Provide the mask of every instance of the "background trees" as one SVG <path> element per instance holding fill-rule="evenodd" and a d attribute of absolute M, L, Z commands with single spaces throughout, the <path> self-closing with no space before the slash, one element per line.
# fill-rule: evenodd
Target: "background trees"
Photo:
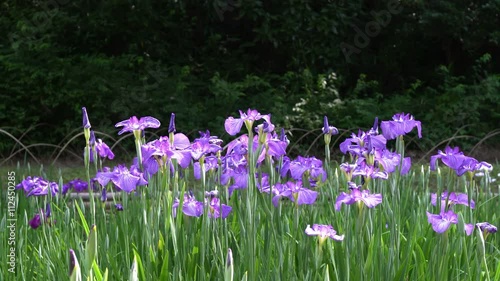
<path fill-rule="evenodd" d="M 0 38 L 0 96 L 0 125 L 25 129 L 36 124 L 47 124 L 30 133 L 31 142 L 57 142 L 81 123 L 80 108 L 86 105 L 94 126 L 100 130 L 111 129 L 114 123 L 132 115 L 153 115 L 165 123 L 172 112 L 176 112 L 179 127 L 195 131 L 207 129 L 223 136 L 223 119 L 238 110 L 250 107 L 273 113 L 273 121 L 282 126 L 309 129 L 321 127 L 322 116 L 327 115 L 338 128 L 351 128 L 371 123 L 374 117 L 389 118 L 396 112 L 410 112 L 424 123 L 425 146 L 432 147 L 436 142 L 456 133 L 481 137 L 500 126 L 500 30 L 500 1 L 356 1 L 312 1 L 299 0 L 277 1 L 216 0 L 202 1 L 82 1 L 51 0 L 47 1 L 0 1 L 0 32 L 5 35 Z M 12 142 L 4 138 L 0 143 L 0 150 L 7 151 Z M 356 48 L 356 52 L 346 57 L 346 44 Z M 386 16 L 391 3 L 400 11 Z M 469 145 L 478 141 L 472 138 L 462 140 L 461 145 Z M 360 44 L 361 32 L 368 41 Z"/>

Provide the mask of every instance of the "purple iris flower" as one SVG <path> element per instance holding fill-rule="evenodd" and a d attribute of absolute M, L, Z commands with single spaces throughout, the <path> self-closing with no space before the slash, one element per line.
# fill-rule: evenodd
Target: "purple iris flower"
<path fill-rule="evenodd" d="M 141 147 L 141 151 L 144 152 L 143 157 L 143 165 L 148 166 L 146 170 L 150 170 L 150 174 L 156 173 L 158 163 L 162 166 L 172 162 L 166 160 L 175 159 L 182 168 L 187 168 L 191 162 L 191 151 L 188 149 L 191 144 L 188 137 L 181 133 L 173 135 L 173 141 L 167 137 L 163 136 L 156 140 L 152 141 Z M 156 164 L 152 161 L 158 162 Z"/>
<path fill-rule="evenodd" d="M 83 123 L 83 128 L 85 129 L 89 129 L 91 128 L 91 124 L 90 124 L 87 112 L 86 107 L 82 107 Z"/>
<path fill-rule="evenodd" d="M 234 153 L 225 156 L 222 160 L 222 172 L 220 181 L 222 185 L 226 185 L 230 184 L 231 178 L 233 183 L 229 188 L 229 193 L 231 196 L 233 189 L 244 189 L 248 187 L 248 175 L 247 162 L 245 156 Z"/>
<path fill-rule="evenodd" d="M 361 191 L 360 187 L 356 187 L 354 183 L 349 184 L 351 190 L 350 194 L 343 192 L 337 197 L 335 205 L 335 210 L 338 211 L 340 210 L 342 204 L 346 204 L 349 205 L 353 204 L 357 202 L 362 202 L 369 208 L 373 208 L 382 202 L 382 194 L 371 194 L 369 190 L 366 189 Z"/>
<path fill-rule="evenodd" d="M 264 142 L 265 154 L 276 158 L 279 157 L 284 156 L 286 153 L 286 149 L 288 145 L 288 143 L 289 142 L 281 140 L 274 132 L 270 134 L 266 134 Z M 259 156 L 262 156 L 262 152 L 261 155 Z"/>
<path fill-rule="evenodd" d="M 450 210 L 446 211 L 448 212 L 442 212 L 441 211 L 439 215 L 427 212 L 428 221 L 432 226 L 433 230 L 438 233 L 443 233 L 449 228 L 451 224 L 456 224 L 458 223 L 458 219 L 457 214 Z"/>
<path fill-rule="evenodd" d="M 42 219 L 40 213 L 37 213 L 29 222 L 30 227 L 34 229 L 37 229 L 42 223 Z"/>
<path fill-rule="evenodd" d="M 42 177 L 34 176 L 35 177 L 28 176 L 20 183 L 15 187 L 18 189 L 23 189 L 25 193 L 29 193 L 32 189 L 40 185 L 45 185 L 49 183 L 44 179 Z"/>
<path fill-rule="evenodd" d="M 310 236 L 319 236 L 320 242 L 324 242 L 326 238 L 330 238 L 337 241 L 341 241 L 344 239 L 344 235 L 337 235 L 337 233 L 333 228 L 331 225 L 327 225 L 313 224 L 313 226 L 307 225 L 306 230 L 305 228 L 305 233 Z"/>
<path fill-rule="evenodd" d="M 109 182 L 115 176 L 115 172 L 113 171 L 108 167 L 104 167 L 103 170 L 96 173 L 96 177 L 95 178 L 98 183 L 103 186 L 106 186 Z"/>
<path fill-rule="evenodd" d="M 102 190 L 101 195 L 101 200 L 102 202 L 106 202 L 107 200 L 107 191 L 105 186 Z"/>
<path fill-rule="evenodd" d="M 222 150 L 222 148 L 220 145 L 216 144 L 210 142 L 210 139 L 204 138 L 200 138 L 195 140 L 194 140 L 189 149 L 192 157 L 195 160 L 199 160 L 203 155 L 207 155 Z"/>
<path fill-rule="evenodd" d="M 226 132 L 230 135 L 233 136 L 239 133 L 244 123 L 248 123 L 250 128 L 254 121 L 256 121 L 261 119 L 264 117 L 258 111 L 250 109 L 248 109 L 246 113 L 242 112 L 241 110 L 239 111 L 240 115 L 240 118 L 238 118 L 230 117 L 225 120 L 225 124 L 224 124 Z"/>
<path fill-rule="evenodd" d="M 401 175 L 405 175 L 408 174 L 411 168 L 411 158 L 409 157 L 405 157 L 402 162 L 402 166 L 400 172 Z"/>
<path fill-rule="evenodd" d="M 89 144 L 92 148 L 95 144 L 96 142 L 95 134 L 94 130 L 91 130 L 90 133 Z"/>
<path fill-rule="evenodd" d="M 84 181 L 78 178 L 76 179 L 74 179 L 63 185 L 62 195 L 68 193 L 72 188 L 73 192 L 84 192 L 88 191 L 88 185 L 87 181 Z"/>
<path fill-rule="evenodd" d="M 48 223 L 49 226 L 53 225 L 52 224 L 50 220 L 51 216 L 51 210 L 50 203 L 46 204 L 45 214 L 42 208 L 36 215 L 35 213 L 34 217 L 29 221 L 30 228 L 36 229 L 42 225 L 44 223 Z"/>
<path fill-rule="evenodd" d="M 123 211 L 123 207 L 122 204 L 117 203 L 117 204 L 114 205 L 115 209 L 118 211 Z"/>
<path fill-rule="evenodd" d="M 489 233 L 496 233 L 497 231 L 497 227 L 487 222 L 482 222 L 480 223 L 476 223 L 476 225 L 482 232 Z"/>
<path fill-rule="evenodd" d="M 449 206 L 458 204 L 468 206 L 472 209 L 476 208 L 475 207 L 475 203 L 474 200 L 470 199 L 470 205 L 469 202 L 468 195 L 463 193 L 457 193 L 453 192 L 449 193 L 449 196 L 447 191 L 443 191 L 441 195 L 441 196 L 438 197 L 436 193 L 432 193 L 431 196 L 431 204 L 436 207 L 438 198 L 441 200 L 441 210 L 444 211 L 446 207 L 446 203 L 447 201 Z"/>
<path fill-rule="evenodd" d="M 185 215 L 190 216 L 199 217 L 203 214 L 203 210 L 204 206 L 202 202 L 197 201 L 191 191 L 189 194 L 184 194 L 184 198 L 183 202 L 182 211 Z M 177 209 L 180 203 L 180 200 L 176 198 L 173 205 L 172 206 L 173 211 L 173 215 L 175 218 Z"/>
<path fill-rule="evenodd" d="M 181 168 L 186 168 L 190 165 L 191 161 L 191 153 L 189 147 L 191 144 L 187 136 L 181 133 L 174 134 L 174 139 L 172 143 L 165 137 L 161 137 L 162 141 L 161 142 L 161 151 L 170 159 L 175 159 Z"/>
<path fill-rule="evenodd" d="M 285 177 L 288 171 L 289 171 L 292 178 L 296 180 L 301 180 L 305 172 L 311 179 L 325 181 L 326 179 L 326 173 L 323 167 L 322 161 L 314 157 L 306 157 L 298 156 L 297 159 L 283 165 L 281 172 L 282 177 Z"/>
<path fill-rule="evenodd" d="M 248 145 L 249 139 L 247 134 L 244 134 L 235 139 L 227 144 L 226 156 L 227 155 L 235 153 L 241 155 L 246 155 L 248 151 Z M 253 139 L 252 146 L 253 152 L 256 153 L 259 146 L 259 136 L 255 135 Z M 261 153 L 260 154 L 257 159 L 257 163 L 261 163 L 265 158 L 267 149 L 262 149 Z"/>
<path fill-rule="evenodd" d="M 400 154 L 392 152 L 386 149 L 382 150 L 375 150 L 375 160 L 384 168 L 382 169 L 388 173 L 391 173 L 395 171 L 396 167 L 400 164 L 400 158 L 401 158 Z"/>
<path fill-rule="evenodd" d="M 328 119 L 328 117 L 326 116 L 324 116 L 324 123 L 322 129 L 323 134 L 333 135 L 337 135 L 339 132 L 337 128 L 333 126 L 329 126 Z"/>
<path fill-rule="evenodd" d="M 263 123 L 256 126 L 255 131 L 258 133 L 262 132 L 265 133 L 271 133 L 274 131 L 275 127 L 275 125 L 271 123 L 271 119 L 270 121 L 271 115 L 269 114 L 267 115 L 262 115 L 262 119 L 264 119 Z"/>
<path fill-rule="evenodd" d="M 212 190 L 210 191 L 206 191 L 205 194 L 205 198 L 209 198 L 218 197 L 219 193 L 219 191 L 217 190 Z"/>
<path fill-rule="evenodd" d="M 173 113 L 172 112 L 171 116 L 168 129 L 168 133 L 175 133 L 176 130 L 175 125 L 175 114 Z"/>
<path fill-rule="evenodd" d="M 128 119 L 117 123 L 114 127 L 124 127 L 119 131 L 118 135 L 120 135 L 126 132 L 141 131 L 142 131 L 146 128 L 156 128 L 160 127 L 160 122 L 159 120 L 155 118 L 150 116 L 142 117 L 139 119 L 135 116 L 133 116 Z"/>
<path fill-rule="evenodd" d="M 48 195 L 50 191 L 53 197 L 54 196 L 59 192 L 59 187 L 57 183 L 55 182 L 50 182 L 40 177 L 35 182 L 37 183 L 33 185 L 32 185 L 30 190 L 28 191 L 26 195 L 27 197 L 32 196 L 41 196 Z"/>
<path fill-rule="evenodd" d="M 219 166 L 218 163 L 218 158 L 215 156 L 207 156 L 204 161 L 204 172 L 213 171 L 217 170 Z M 201 177 L 201 170 L 200 163 L 196 161 L 193 165 L 193 170 L 195 179 L 199 180 Z"/>
<path fill-rule="evenodd" d="M 233 179 L 233 183 L 230 187 L 229 185 L 228 191 L 230 196 L 232 195 L 233 190 L 238 189 L 246 189 L 248 186 L 248 171 L 246 167 L 242 166 L 239 166 L 233 169 L 227 168 L 226 168 L 221 176 L 221 183 L 224 185 L 228 184 L 229 180 L 229 179 Z"/>
<path fill-rule="evenodd" d="M 340 166 L 340 169 L 344 172 L 349 182 L 352 178 L 352 173 L 353 173 L 357 166 L 357 164 L 342 163 Z"/>
<path fill-rule="evenodd" d="M 401 157 L 400 154 L 392 152 L 386 149 L 382 150 L 375 150 L 374 156 L 375 161 L 382 166 L 384 171 L 388 173 L 393 173 L 400 164 Z M 411 157 L 405 157 L 402 162 L 402 166 L 400 172 L 403 175 L 407 174 L 411 167 Z"/>
<path fill-rule="evenodd" d="M 111 160 L 114 159 L 115 155 L 114 154 L 106 143 L 103 142 L 102 139 L 97 139 L 96 143 L 95 144 L 95 149 L 100 157 L 103 158 L 107 158 Z"/>
<path fill-rule="evenodd" d="M 405 135 L 411 131 L 416 127 L 417 129 L 419 138 L 422 138 L 421 131 L 421 122 L 414 120 L 414 118 L 411 114 L 398 113 L 393 116 L 391 121 L 382 121 L 380 126 L 382 130 L 383 136 L 388 140 L 394 139 L 401 135 Z"/>
<path fill-rule="evenodd" d="M 465 155 L 460 151 L 458 147 L 451 148 L 448 145 L 443 153 L 440 149 L 437 155 L 431 156 L 430 164 L 431 170 L 435 170 L 437 160 L 440 159 L 447 166 L 454 170 L 458 176 L 462 176 L 465 172 L 486 171 L 492 171 L 492 165 L 486 162 L 480 162 L 474 158 Z"/>
<path fill-rule="evenodd" d="M 153 175 L 157 173 L 161 165 L 163 165 L 163 158 L 164 154 L 159 148 L 155 146 L 153 142 L 148 143 L 141 146 L 142 160 L 143 167 L 144 171 L 148 178 Z"/>
<path fill-rule="evenodd" d="M 272 203 L 277 207 L 281 198 L 285 197 L 289 198 L 293 202 L 294 202 L 298 205 L 308 204 L 306 205 L 314 204 L 317 198 L 318 194 L 317 192 L 303 187 L 301 181 L 294 182 L 290 181 L 285 184 L 278 183 L 273 186 L 272 189 L 274 196 L 272 199 Z M 263 190 L 264 192 L 268 192 L 268 190 Z"/>
<path fill-rule="evenodd" d="M 493 167 L 492 165 L 486 162 L 480 162 L 474 158 L 470 157 L 465 157 L 462 163 L 458 169 L 456 170 L 456 174 L 459 176 L 463 175 L 465 172 L 486 171 L 492 171 Z"/>
<path fill-rule="evenodd" d="M 47 203 L 46 205 L 46 209 L 45 214 L 46 218 L 50 218 L 51 216 L 51 210 L 50 203 Z"/>
<path fill-rule="evenodd" d="M 228 216 L 232 209 L 233 208 L 229 206 L 224 204 L 221 204 L 220 199 L 214 196 L 210 200 L 206 199 L 206 203 L 207 203 L 209 207 L 209 211 L 208 216 L 211 218 L 225 218 Z"/>
<path fill-rule="evenodd" d="M 458 170 L 462 164 L 466 156 L 465 157 L 462 151 L 461 153 L 459 147 L 450 148 L 448 145 L 443 153 L 440 149 L 437 155 L 431 156 L 430 161 L 430 166 L 431 170 L 436 170 L 436 163 L 439 158 L 442 162 L 447 166 L 454 170 Z"/>
<path fill-rule="evenodd" d="M 386 144 L 387 140 L 383 135 L 374 135 L 371 133 L 366 133 L 360 130 L 359 130 L 357 135 L 352 133 L 351 138 L 348 138 L 340 144 L 340 148 L 341 152 L 345 154 L 348 152 L 352 155 L 362 156 L 371 153 L 373 149 L 377 149 L 382 150 L 386 148 Z"/>
<path fill-rule="evenodd" d="M 135 190 L 137 186 L 142 185 L 146 185 L 147 181 L 144 179 L 143 174 L 139 172 L 138 167 L 132 166 L 130 170 L 123 165 L 119 165 L 114 168 L 113 173 L 111 180 L 119 189 L 129 193 Z"/>
<path fill-rule="evenodd" d="M 263 193 L 270 193 L 271 185 L 270 187 L 269 179 L 269 175 L 265 173 L 262 173 L 260 177 L 260 179 L 258 175 L 256 177 L 256 185 L 260 192 Z"/>
<path fill-rule="evenodd" d="M 292 182 L 290 181 L 286 183 L 286 185 L 291 192 L 291 196 L 289 196 L 289 199 L 296 203 L 297 205 L 301 205 L 305 204 L 309 205 L 314 203 L 316 201 L 318 194 L 318 192 L 309 189 L 302 186 L 302 181 Z"/>
<path fill-rule="evenodd" d="M 278 137 L 280 141 L 283 141 L 287 143 L 287 146 L 290 142 L 288 138 L 287 139 L 286 133 L 284 128 L 282 128 Z"/>
<path fill-rule="evenodd" d="M 291 191 L 285 184 L 277 183 L 272 188 L 273 195 L 272 202 L 275 207 L 278 207 L 279 203 L 279 202 L 283 197 L 287 197 L 287 198 L 291 195 Z M 266 192 L 266 190 L 263 191 Z"/>
<path fill-rule="evenodd" d="M 223 141 L 224 140 L 220 139 L 216 136 L 211 136 L 211 135 L 209 130 L 204 131 L 206 132 L 199 131 L 200 137 L 200 139 L 206 139 L 208 140 L 210 144 L 212 144 L 216 145 L 220 147 L 222 145 Z"/>
<path fill-rule="evenodd" d="M 469 236 L 473 233 L 474 227 L 474 225 L 472 224 L 464 224 L 464 229 L 467 236 Z"/>
<path fill-rule="evenodd" d="M 378 135 L 379 133 L 378 129 L 379 125 L 378 126 L 379 121 L 377 116 L 374 121 L 373 127 L 371 128 L 367 134 L 372 135 Z"/>
<path fill-rule="evenodd" d="M 359 176 L 363 176 L 363 177 L 375 179 L 376 178 L 384 179 L 388 179 L 388 176 L 387 172 L 383 171 L 378 171 L 380 170 L 376 167 L 366 164 L 366 162 L 360 162 L 362 163 L 358 164 L 352 173 L 352 177 Z"/>

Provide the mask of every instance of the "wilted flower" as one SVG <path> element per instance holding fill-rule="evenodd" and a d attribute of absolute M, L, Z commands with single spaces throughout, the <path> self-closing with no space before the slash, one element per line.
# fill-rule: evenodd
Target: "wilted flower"
<path fill-rule="evenodd" d="M 106 157 L 111 160 L 114 159 L 114 154 L 106 143 L 103 142 L 102 139 L 97 139 L 96 143 L 95 144 L 95 149 L 98 154 L 101 158 L 106 158 Z"/>
<path fill-rule="evenodd" d="M 497 227 L 487 222 L 483 222 L 479 223 L 476 223 L 476 226 L 484 233 L 496 233 L 497 231 Z"/>
<path fill-rule="evenodd" d="M 313 224 L 312 229 L 308 224 L 305 230 L 305 233 L 310 236 L 319 236 L 320 245 L 321 244 L 323 244 L 326 239 L 330 238 L 337 241 L 341 241 L 344 239 L 344 235 L 337 235 L 337 232 L 333 229 L 334 228 L 330 225 Z"/>
<path fill-rule="evenodd" d="M 401 135 L 405 135 L 411 131 L 416 127 L 418 132 L 418 137 L 420 138 L 422 137 L 421 132 L 421 122 L 414 120 L 414 117 L 409 114 L 399 113 L 394 115 L 392 121 L 382 121 L 380 126 L 382 130 L 382 133 L 385 138 L 389 140 L 394 139 Z"/>

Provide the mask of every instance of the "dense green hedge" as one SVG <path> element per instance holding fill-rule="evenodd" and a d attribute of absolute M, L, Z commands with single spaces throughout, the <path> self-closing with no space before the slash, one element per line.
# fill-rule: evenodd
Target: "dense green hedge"
<path fill-rule="evenodd" d="M 1 1 L 0 33 L 8 35 L 0 37 L 0 126 L 26 130 L 35 124 L 45 124 L 30 132 L 25 141 L 56 143 L 81 125 L 81 106 L 87 106 L 95 129 L 111 131 L 114 123 L 132 115 L 152 115 L 167 123 L 171 112 L 176 112 L 178 127 L 186 132 L 209 129 L 222 136 L 224 118 L 250 106 L 273 114 L 273 120 L 282 126 L 309 129 L 321 127 L 322 116 L 326 114 L 338 128 L 353 128 L 371 123 L 374 117 L 389 118 L 396 112 L 410 112 L 423 122 L 426 148 L 455 133 L 480 137 L 500 127 L 500 30 L 500 1 L 477 1 L 473 3 L 452 1 L 307 1 L 303 0 L 273 1 L 218 0 L 214 1 L 84 1 L 51 0 L 47 1 Z M 3 156 L 13 143 L 2 135 L 0 146 Z M 464 139 L 463 145 L 469 145 L 478 139 Z"/>

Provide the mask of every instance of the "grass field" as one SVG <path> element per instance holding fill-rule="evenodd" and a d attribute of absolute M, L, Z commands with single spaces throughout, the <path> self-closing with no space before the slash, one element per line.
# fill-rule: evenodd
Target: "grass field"
<path fill-rule="evenodd" d="M 331 146 L 325 145 L 326 159 L 318 160 L 311 157 L 288 159 L 279 147 L 287 142 L 259 128 L 254 141 L 253 120 L 242 118 L 248 132 L 222 151 L 211 145 L 217 144 L 217 139 L 204 136 L 187 144 L 181 135 L 171 132 L 168 137 L 146 146 L 140 136 L 135 139 L 142 165 L 129 163 L 117 169 L 106 172 L 98 161 L 84 164 L 79 168 L 52 168 L 22 165 L 2 168 L 2 191 L 0 203 L 0 264 L 1 280 L 316 280 L 500 280 L 500 240 L 493 230 L 477 223 L 487 222 L 498 226 L 500 221 L 500 207 L 498 167 L 479 175 L 484 169 L 466 163 L 460 154 L 441 156 L 436 167 L 414 165 L 404 173 L 404 133 L 386 141 L 395 147 L 395 151 L 384 150 L 374 139 L 383 139 L 376 129 L 357 140 L 353 137 L 347 149 L 346 163 L 340 166 L 329 160 Z M 95 199 L 88 202 L 61 194 L 62 186 L 77 176 L 90 183 L 96 175 L 99 180 Z M 21 183 L 28 176 L 39 176 L 58 185 L 59 190 L 52 195 L 50 186 L 31 196 L 21 188 L 11 192 L 13 186 Z M 112 200 L 124 209 L 106 207 L 101 200 L 103 185 L 108 193 L 116 190 L 120 194 Z M 328 135 L 334 132 L 325 130 L 325 142 L 329 142 Z M 314 224 L 331 226 L 335 230 L 318 227 Z M 71 261 L 70 249 L 79 265 Z M 437 194 L 437 200 L 431 201 L 431 193 Z M 459 169 L 469 169 L 457 177 Z M 163 149 L 166 155 L 154 154 Z M 229 127 L 227 132 L 232 133 L 236 129 Z M 38 214 L 40 221 L 31 220 Z"/>

